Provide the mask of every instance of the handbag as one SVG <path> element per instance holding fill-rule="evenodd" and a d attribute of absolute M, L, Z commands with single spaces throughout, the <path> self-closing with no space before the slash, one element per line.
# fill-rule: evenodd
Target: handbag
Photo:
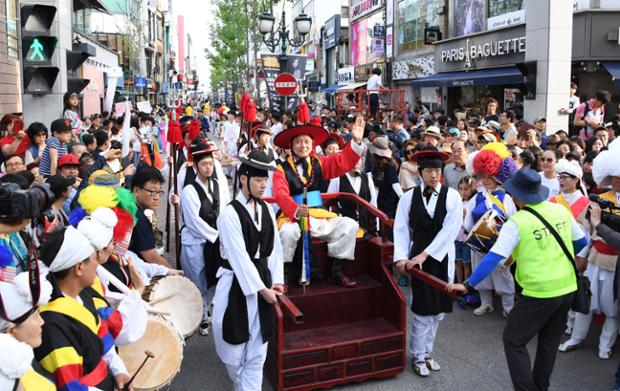
<path fill-rule="evenodd" d="M 538 212 L 529 207 L 524 207 L 523 210 L 528 211 L 539 219 L 554 237 L 562 249 L 567 258 L 569 259 L 573 267 L 576 276 L 577 288 L 571 308 L 573 311 L 585 314 L 589 314 L 592 294 L 590 288 L 590 282 L 588 278 L 579 274 L 576 265 L 574 258 L 557 232 Z"/>

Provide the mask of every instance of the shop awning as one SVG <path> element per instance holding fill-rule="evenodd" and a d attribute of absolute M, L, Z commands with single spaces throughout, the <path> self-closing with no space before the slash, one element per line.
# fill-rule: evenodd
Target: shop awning
<path fill-rule="evenodd" d="M 348 91 L 352 91 L 356 89 L 360 88 L 366 85 L 368 83 L 364 81 L 365 82 L 360 82 L 347 85 L 346 85 L 342 87 L 337 90 L 339 92 Z"/>
<path fill-rule="evenodd" d="M 616 90 L 620 90 L 620 62 L 606 61 L 601 63 L 603 66 L 612 77 L 612 79 L 614 83 L 614 89 Z"/>
<path fill-rule="evenodd" d="M 420 78 L 413 80 L 413 87 L 449 87 L 472 86 L 489 85 L 520 84 L 524 82 L 524 77 L 517 67 L 509 67 L 505 68 L 499 68 L 469 71 L 451 72 L 438 73 L 424 78 Z"/>
<path fill-rule="evenodd" d="M 332 85 L 322 90 L 323 93 L 328 94 L 333 94 L 336 93 L 334 92 L 345 85 Z"/>

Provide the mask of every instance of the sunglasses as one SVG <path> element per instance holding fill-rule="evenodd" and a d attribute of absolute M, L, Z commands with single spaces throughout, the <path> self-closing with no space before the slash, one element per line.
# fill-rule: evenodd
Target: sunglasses
<path fill-rule="evenodd" d="M 577 178 L 571 175 L 565 175 L 561 174 L 557 176 L 558 180 L 565 180 Z"/>
<path fill-rule="evenodd" d="M 413 149 L 407 149 L 406 152 L 407 155 L 412 154 L 416 151 Z"/>
<path fill-rule="evenodd" d="M 555 161 L 555 159 L 553 158 L 543 158 L 545 157 L 541 158 L 541 161 L 545 162 L 549 162 L 550 163 Z"/>

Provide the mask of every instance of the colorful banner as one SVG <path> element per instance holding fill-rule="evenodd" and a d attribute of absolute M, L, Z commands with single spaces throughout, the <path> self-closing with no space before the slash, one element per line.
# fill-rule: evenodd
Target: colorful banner
<path fill-rule="evenodd" d="M 352 56 L 352 65 L 358 65 L 367 63 L 367 36 L 368 38 L 366 18 L 355 23 L 351 26 L 351 44 L 350 44 Z"/>

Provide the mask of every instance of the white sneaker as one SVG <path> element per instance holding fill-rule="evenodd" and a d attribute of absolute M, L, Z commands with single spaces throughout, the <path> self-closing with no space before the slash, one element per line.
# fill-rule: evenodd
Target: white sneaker
<path fill-rule="evenodd" d="M 412 360 L 412 365 L 415 373 L 420 376 L 423 377 L 428 377 L 430 374 L 429 368 L 427 366 L 425 361 L 417 361 L 413 362 Z"/>
<path fill-rule="evenodd" d="M 439 371 L 441 368 L 439 364 L 431 357 L 425 357 L 424 361 L 425 360 L 427 368 L 433 371 Z"/>
<path fill-rule="evenodd" d="M 569 352 L 574 350 L 580 347 L 582 343 L 572 339 L 569 339 L 560 345 L 558 349 L 561 352 Z"/>
<path fill-rule="evenodd" d="M 491 304 L 482 304 L 480 307 L 476 308 L 473 312 L 473 314 L 477 316 L 481 316 L 494 311 L 494 306 Z"/>
<path fill-rule="evenodd" d="M 564 329 L 564 334 L 571 336 L 570 335 L 572 334 L 573 328 L 572 326 L 567 326 L 565 330 Z"/>
<path fill-rule="evenodd" d="M 503 310 L 502 315 L 504 318 L 508 318 L 509 314 L 510 313 L 505 310 Z"/>
<path fill-rule="evenodd" d="M 205 320 L 203 321 L 202 321 L 198 329 L 199 334 L 202 336 L 208 336 L 210 331 L 211 324 L 209 321 Z"/>
<path fill-rule="evenodd" d="M 609 360 L 612 354 L 612 352 L 610 351 L 604 352 L 600 350 L 599 349 L 598 356 L 601 360 Z"/>

